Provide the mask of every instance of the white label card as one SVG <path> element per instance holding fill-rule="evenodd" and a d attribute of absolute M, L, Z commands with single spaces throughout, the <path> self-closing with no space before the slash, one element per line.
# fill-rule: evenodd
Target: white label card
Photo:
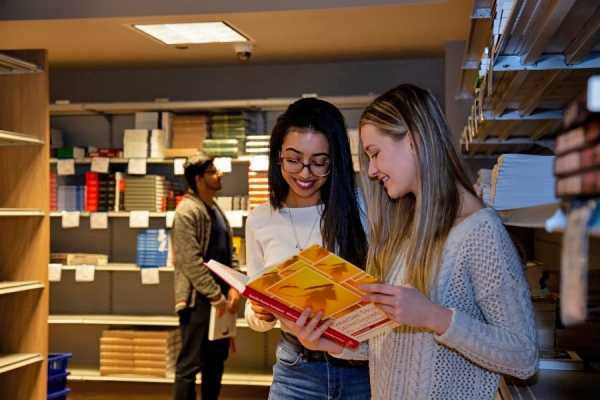
<path fill-rule="evenodd" d="M 147 160 L 144 158 L 130 158 L 128 161 L 128 174 L 137 175 L 144 175 L 146 174 L 146 170 Z"/>
<path fill-rule="evenodd" d="M 184 165 L 186 161 L 186 158 L 175 158 L 173 162 L 174 162 L 174 174 L 175 176 L 179 176 L 184 175 Z"/>
<path fill-rule="evenodd" d="M 90 213 L 90 229 L 107 229 L 108 227 L 108 213 L 106 212 L 93 212 L 95 213 Z"/>
<path fill-rule="evenodd" d="M 253 171 L 268 171 L 268 167 L 269 163 L 268 158 L 265 154 L 260 156 L 253 156 L 251 159 L 250 165 L 250 169 Z"/>
<path fill-rule="evenodd" d="M 75 164 L 74 159 L 65 159 L 61 160 L 57 160 L 57 174 L 62 176 L 63 175 L 74 175 L 75 173 Z"/>
<path fill-rule="evenodd" d="M 61 280 L 62 268 L 62 264 L 55 264 L 53 263 L 48 265 L 48 278 L 49 282 L 60 282 Z"/>
<path fill-rule="evenodd" d="M 109 168 L 110 160 L 108 157 L 93 157 L 91 163 L 91 170 L 92 172 L 103 173 L 107 173 L 109 172 Z"/>
<path fill-rule="evenodd" d="M 95 265 L 84 264 L 82 265 L 77 265 L 75 271 L 75 282 L 93 282 L 95 275 Z"/>
<path fill-rule="evenodd" d="M 600 111 L 600 75 L 596 75 L 589 78 L 588 82 L 587 95 L 587 107 L 589 111 L 596 112 Z"/>
<path fill-rule="evenodd" d="M 145 228 L 149 227 L 149 211 L 131 211 L 129 219 L 129 228 Z"/>
<path fill-rule="evenodd" d="M 80 223 L 80 212 L 78 211 L 63 211 L 62 214 L 62 228 L 74 228 L 79 227 Z"/>
<path fill-rule="evenodd" d="M 175 215 L 175 211 L 167 211 L 166 214 L 166 227 L 168 228 L 172 228 L 173 224 L 174 217 Z"/>
<path fill-rule="evenodd" d="M 241 210 L 232 210 L 228 211 L 225 211 L 225 215 L 227 218 L 231 227 L 234 228 L 239 228 L 243 227 L 243 211 Z"/>
<path fill-rule="evenodd" d="M 232 167 L 231 158 L 229 157 L 218 157 L 214 158 L 214 164 L 217 169 L 224 173 L 229 173 L 232 171 Z"/>
<path fill-rule="evenodd" d="M 141 278 L 142 284 L 158 284 L 160 283 L 158 267 L 143 267 L 145 268 L 141 268 Z"/>

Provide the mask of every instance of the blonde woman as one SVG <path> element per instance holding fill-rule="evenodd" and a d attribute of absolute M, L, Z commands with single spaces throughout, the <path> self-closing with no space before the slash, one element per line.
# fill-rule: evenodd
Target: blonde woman
<path fill-rule="evenodd" d="M 401 326 L 369 341 L 368 351 L 372 399 L 494 399 L 502 373 L 526 379 L 535 373 L 538 361 L 536 328 L 524 266 L 514 245 L 495 211 L 486 207 L 476 196 L 465 172 L 460 155 L 438 104 L 429 91 L 407 84 L 392 89 L 375 99 L 362 114 L 359 125 L 362 150 L 361 160 L 363 188 L 368 207 L 369 239 L 367 270 L 385 283 L 362 285 L 367 294 L 362 300 L 375 302 L 380 309 Z M 306 325 L 307 309 L 291 329 L 305 347 L 323 350 L 342 356 L 353 353 L 322 337 L 322 332 L 331 325 L 332 320 L 315 329 L 319 315 Z"/>

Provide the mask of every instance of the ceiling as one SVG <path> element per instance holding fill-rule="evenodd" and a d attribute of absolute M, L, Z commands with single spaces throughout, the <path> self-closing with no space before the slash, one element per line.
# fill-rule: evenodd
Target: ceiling
<path fill-rule="evenodd" d="M 111 68 L 183 66 L 220 66 L 235 65 L 239 62 L 231 43 L 189 45 L 187 49 L 180 49 L 157 42 L 130 28 L 133 23 L 167 23 L 224 20 L 250 38 L 255 45 L 249 64 L 270 64 L 329 62 L 443 57 L 446 41 L 467 40 L 474 0 L 423 0 L 371 1 L 363 0 L 311 1 L 267 0 L 250 2 L 215 0 L 211 1 L 149 0 L 134 3 L 130 0 L 79 1 L 75 0 L 62 0 L 63 5 L 69 3 L 71 7 L 51 8 L 36 0 L 0 0 L 0 50 L 44 48 L 48 50 L 50 66 L 61 68 Z"/>

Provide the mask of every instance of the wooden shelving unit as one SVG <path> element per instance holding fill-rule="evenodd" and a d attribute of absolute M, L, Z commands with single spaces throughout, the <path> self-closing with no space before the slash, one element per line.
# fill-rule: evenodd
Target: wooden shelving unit
<path fill-rule="evenodd" d="M 48 199 L 49 126 L 47 56 L 44 50 L 0 52 L 0 176 L 0 224 L 0 311 L 0 376 L 0 399 L 46 400 L 48 337 L 48 292 L 47 288 L 49 236 Z"/>

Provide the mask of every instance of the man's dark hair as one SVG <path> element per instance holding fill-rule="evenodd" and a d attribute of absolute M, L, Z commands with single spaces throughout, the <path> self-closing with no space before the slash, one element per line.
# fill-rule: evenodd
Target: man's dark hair
<path fill-rule="evenodd" d="M 214 161 L 213 157 L 209 157 L 202 155 L 196 155 L 188 158 L 184 164 L 184 171 L 185 181 L 188 188 L 194 192 L 196 192 L 196 184 L 195 177 L 198 176 L 202 177 L 209 166 L 213 165 Z"/>
<path fill-rule="evenodd" d="M 357 199 L 357 192 L 346 122 L 340 111 L 329 102 L 315 98 L 303 98 L 290 105 L 278 118 L 271 134 L 269 148 L 269 170 L 270 204 L 275 209 L 282 208 L 290 189 L 282 174 L 279 159 L 285 137 L 291 131 L 300 131 L 310 130 L 325 135 L 330 147 L 331 171 L 320 190 L 321 200 L 324 205 L 320 223 L 324 246 L 364 270 L 367 250 L 366 236 L 361 220 L 361 213 Z"/>

